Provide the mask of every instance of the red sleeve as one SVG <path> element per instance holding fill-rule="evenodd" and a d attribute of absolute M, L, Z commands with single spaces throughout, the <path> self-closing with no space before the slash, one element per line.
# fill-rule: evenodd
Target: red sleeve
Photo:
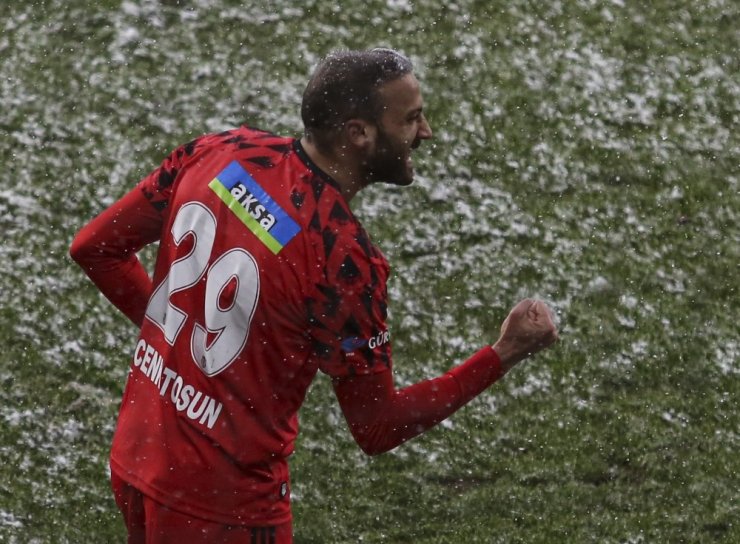
<path fill-rule="evenodd" d="M 421 382 L 402 389 L 395 389 L 392 371 L 333 380 L 334 389 L 353 436 L 362 449 L 370 455 L 383 453 L 420 434 L 448 417 L 504 375 L 505 371 L 496 352 L 489 346 L 480 350 L 463 363 L 437 378 Z"/>
<path fill-rule="evenodd" d="M 70 255 L 83 269 L 103 294 L 138 327 L 142 324 L 152 288 L 152 281 L 136 255 L 143 247 L 160 239 L 162 227 L 167 220 L 169 213 L 169 204 L 176 181 L 183 170 L 193 159 L 208 137 L 201 137 L 177 148 L 131 191 L 83 227 L 74 238 L 70 248 Z"/>
<path fill-rule="evenodd" d="M 389 267 L 382 254 L 368 255 L 374 248 L 364 251 L 354 238 L 338 239 L 324 269 L 324 282 L 316 284 L 316 294 L 308 303 L 312 336 L 321 371 L 335 378 L 387 372 L 392 365 L 390 332 L 386 324 L 387 312 L 386 282 L 389 272 Z"/>
<path fill-rule="evenodd" d="M 136 255 L 138 251 L 146 245 L 159 239 L 162 223 L 162 218 L 142 191 L 141 187 L 136 187 L 82 228 L 75 237 L 70 248 L 70 255 L 83 269 L 93 282 L 106 297 L 137 326 L 141 326 L 152 287 L 152 281 Z"/>

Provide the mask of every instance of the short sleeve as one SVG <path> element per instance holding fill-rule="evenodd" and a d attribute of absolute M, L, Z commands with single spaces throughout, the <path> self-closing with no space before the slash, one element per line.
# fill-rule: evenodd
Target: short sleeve
<path fill-rule="evenodd" d="M 354 236 L 344 243 L 338 241 L 327 261 L 321 281 L 316 287 L 314 296 L 308 302 L 309 319 L 314 350 L 321 371 L 335 378 L 371 374 L 390 370 L 392 365 L 390 332 L 387 326 L 387 291 L 386 284 L 389 272 L 388 262 L 377 249 Z"/>

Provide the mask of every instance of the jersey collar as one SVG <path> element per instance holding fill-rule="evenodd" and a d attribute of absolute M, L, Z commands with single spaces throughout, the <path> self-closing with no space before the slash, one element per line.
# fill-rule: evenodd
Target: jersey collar
<path fill-rule="evenodd" d="M 337 190 L 341 193 L 341 189 L 338 183 L 327 173 L 320 168 L 309 156 L 303 147 L 299 139 L 293 139 L 293 149 L 299 158 L 312 172 Z"/>

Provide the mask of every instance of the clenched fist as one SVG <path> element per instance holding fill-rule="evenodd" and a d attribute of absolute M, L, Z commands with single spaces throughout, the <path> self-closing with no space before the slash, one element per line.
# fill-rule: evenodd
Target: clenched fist
<path fill-rule="evenodd" d="M 522 360 L 548 347 L 558 339 L 558 332 L 553 321 L 553 316 L 551 310 L 544 302 L 533 299 L 524 299 L 513 308 L 501 326 L 501 334 L 493 347 L 499 356 L 504 367 L 508 370 Z"/>

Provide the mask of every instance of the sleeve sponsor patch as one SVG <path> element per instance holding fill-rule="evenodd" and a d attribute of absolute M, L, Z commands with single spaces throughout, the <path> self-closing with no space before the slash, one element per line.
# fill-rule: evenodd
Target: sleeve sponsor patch
<path fill-rule="evenodd" d="M 369 338 L 362 338 L 358 336 L 347 337 L 341 341 L 341 348 L 345 353 L 349 353 L 353 352 L 357 349 L 367 347 L 371 349 L 382 346 L 390 341 L 390 331 L 386 330 L 378 332 Z"/>
<path fill-rule="evenodd" d="M 285 211 L 257 182 L 237 161 L 233 161 L 209 183 L 210 187 L 255 236 L 275 254 L 279 253 L 301 229 L 300 227 Z"/>

